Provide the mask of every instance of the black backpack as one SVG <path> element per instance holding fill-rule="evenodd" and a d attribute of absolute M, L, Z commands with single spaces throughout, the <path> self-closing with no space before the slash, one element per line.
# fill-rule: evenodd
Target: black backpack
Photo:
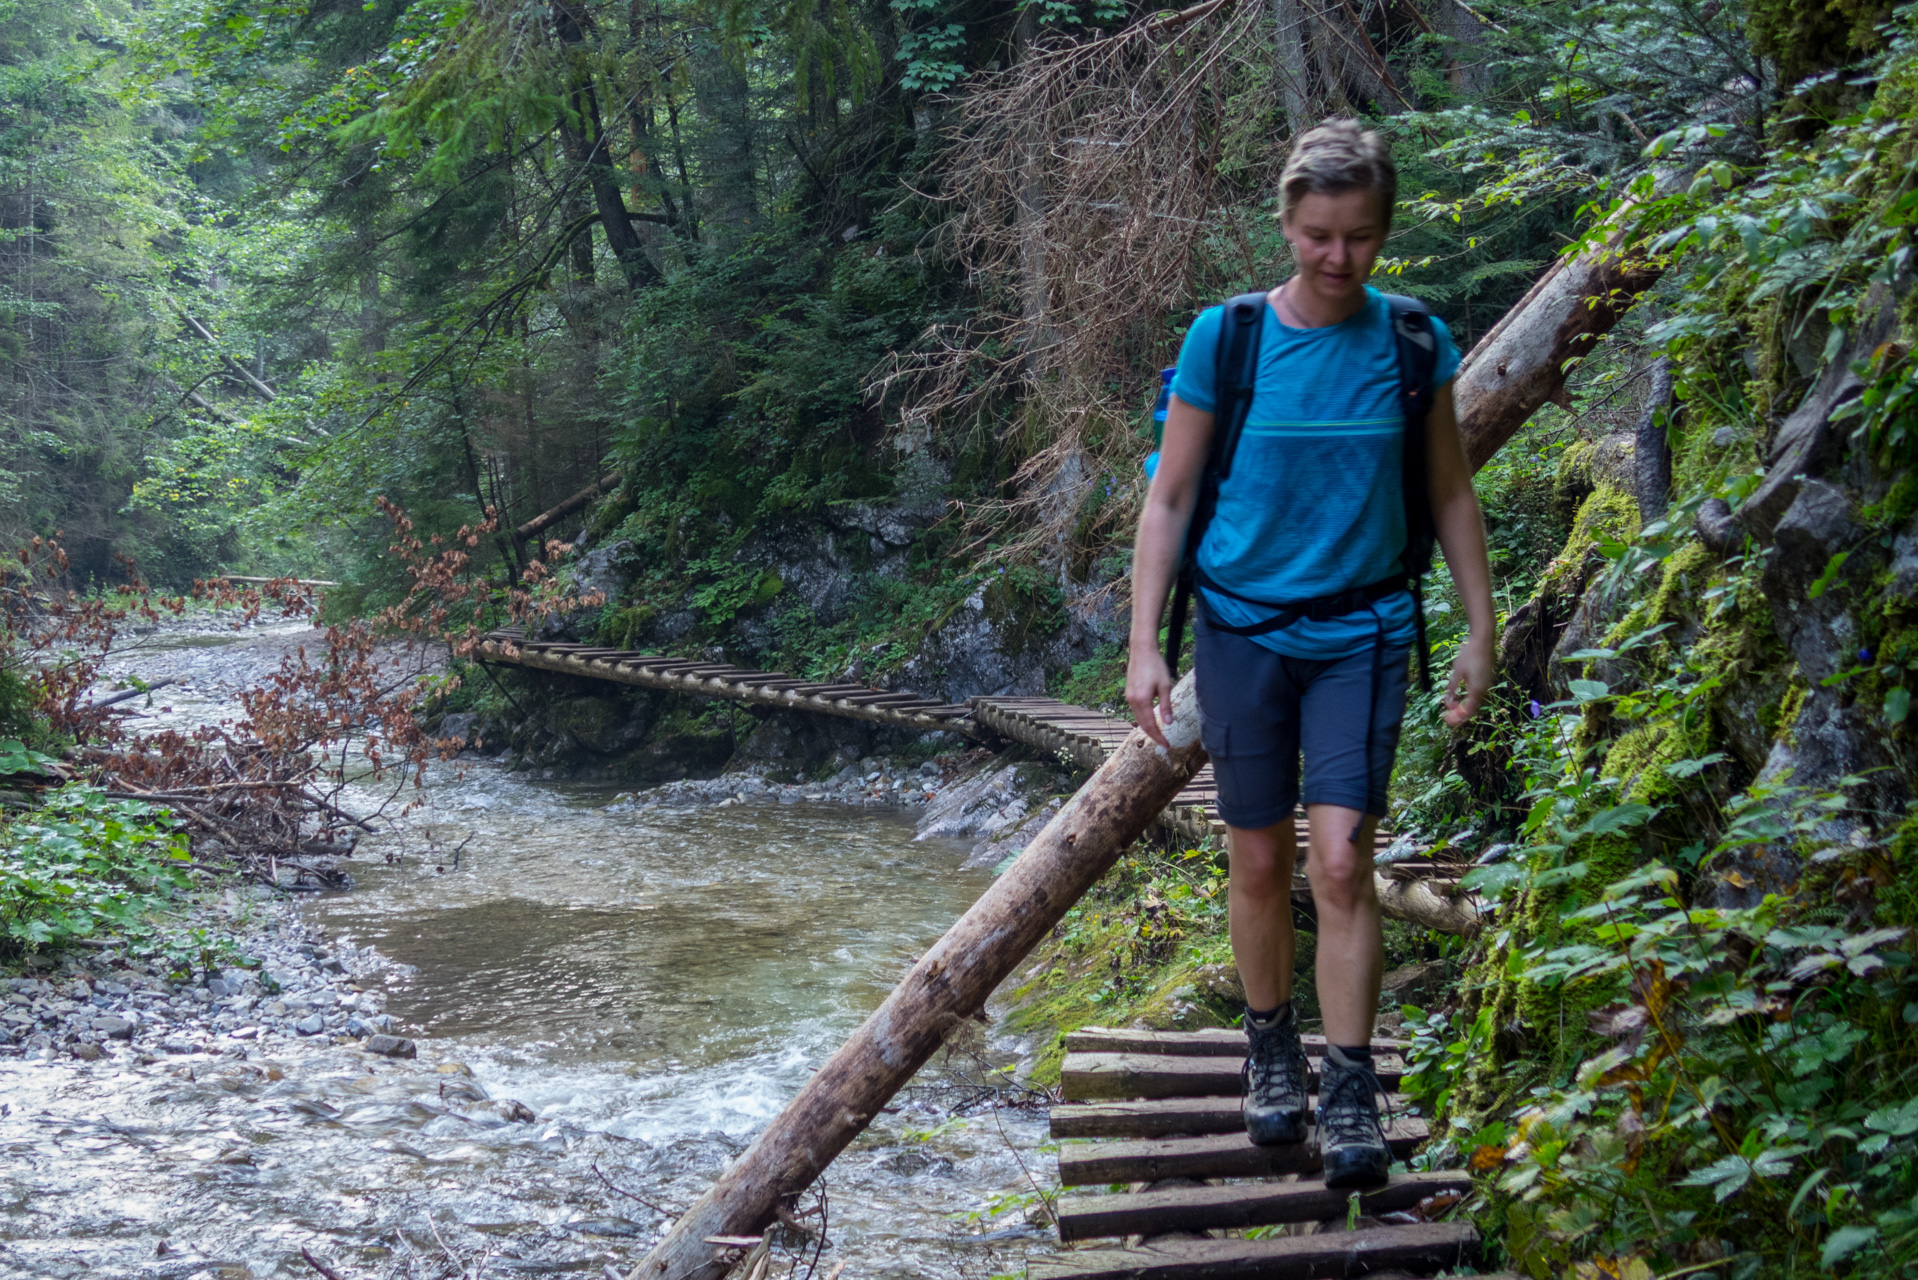
<path fill-rule="evenodd" d="M 1310 600 L 1280 603 L 1251 600 L 1217 586 L 1197 567 L 1197 553 L 1215 512 L 1221 483 L 1229 477 L 1251 402 L 1267 296 L 1265 291 L 1237 295 L 1225 304 L 1215 365 L 1219 378 L 1211 449 L 1189 530 L 1173 596 L 1166 649 L 1168 666 L 1175 676 L 1192 594 L 1201 585 L 1278 612 L 1255 626 L 1218 628 L 1250 636 L 1284 628 L 1303 618 L 1321 619 L 1341 616 L 1407 586 L 1414 594 L 1417 660 L 1421 690 L 1431 689 L 1422 597 L 1422 576 L 1432 568 L 1435 539 L 1429 492 L 1426 426 L 1433 399 L 1431 381 L 1436 366 L 1437 344 L 1426 304 L 1405 296 L 1386 294 L 1397 349 L 1401 404 L 1405 417 L 1402 457 L 1402 484 L 1407 542 L 1400 559 L 1400 573 L 1387 581 Z"/>

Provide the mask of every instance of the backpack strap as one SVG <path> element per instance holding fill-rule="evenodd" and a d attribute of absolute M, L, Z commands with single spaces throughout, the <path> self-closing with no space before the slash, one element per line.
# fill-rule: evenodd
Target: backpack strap
<path fill-rule="evenodd" d="M 1224 304 L 1215 355 L 1216 390 L 1212 441 L 1197 503 L 1187 531 L 1180 568 L 1173 594 L 1166 644 L 1166 661 L 1175 678 L 1194 585 L 1198 551 L 1215 511 L 1220 485 L 1229 476 L 1254 390 L 1264 315 L 1268 307 L 1264 290 L 1236 295 Z"/>
<path fill-rule="evenodd" d="M 1401 481 L 1407 542 L 1400 561 L 1414 597 L 1417 663 L 1421 690 L 1429 692 L 1431 685 L 1422 593 L 1422 577 L 1431 570 L 1436 536 L 1430 501 L 1427 422 L 1434 400 L 1433 380 L 1437 363 L 1438 346 L 1429 308 L 1422 302 L 1404 295 L 1386 294 L 1397 355 L 1401 406 L 1404 417 Z"/>

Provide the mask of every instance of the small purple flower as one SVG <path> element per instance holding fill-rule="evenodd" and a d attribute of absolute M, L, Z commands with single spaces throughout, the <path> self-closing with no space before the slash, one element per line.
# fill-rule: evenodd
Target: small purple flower
<path fill-rule="evenodd" d="M 1528 705 L 1528 710 L 1531 718 L 1536 719 L 1542 715 L 1542 705 L 1536 700 L 1531 700 Z"/>
<path fill-rule="evenodd" d="M 1858 650 L 1858 660 L 1861 662 L 1867 662 L 1871 661 L 1871 651 L 1865 647 Z"/>

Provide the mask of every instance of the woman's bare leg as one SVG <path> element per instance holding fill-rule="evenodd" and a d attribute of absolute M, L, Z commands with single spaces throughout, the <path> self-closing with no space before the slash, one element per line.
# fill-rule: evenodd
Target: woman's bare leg
<path fill-rule="evenodd" d="M 1260 829 L 1228 828 L 1229 885 L 1228 900 L 1231 947 L 1250 1007 L 1268 1011 L 1291 999 L 1295 945 L 1290 899 L 1296 851 L 1294 824 L 1289 820 Z"/>
<path fill-rule="evenodd" d="M 1312 805 L 1307 808 L 1309 828 L 1307 868 L 1317 911 L 1316 983 L 1326 1037 L 1331 1044 L 1354 1047 L 1368 1046 L 1372 1035 L 1382 974 L 1382 937 L 1380 909 L 1375 890 L 1372 842 L 1377 820 L 1352 809 L 1331 805 Z"/>

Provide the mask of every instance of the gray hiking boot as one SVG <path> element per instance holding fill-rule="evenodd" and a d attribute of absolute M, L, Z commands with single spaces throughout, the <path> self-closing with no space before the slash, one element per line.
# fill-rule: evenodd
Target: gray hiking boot
<path fill-rule="evenodd" d="M 1248 1016 L 1245 1021 L 1249 1045 L 1242 1076 L 1244 1083 L 1242 1109 L 1248 1135 L 1253 1144 L 1264 1146 L 1303 1142 L 1307 1101 L 1307 1065 L 1293 1013 L 1289 1007 L 1280 1017 L 1261 1027 Z"/>
<path fill-rule="evenodd" d="M 1318 1122 L 1326 1188 L 1370 1187 L 1387 1181 L 1391 1158 L 1376 1097 L 1384 1091 L 1369 1065 L 1352 1061 L 1335 1046 L 1328 1045 L 1321 1065 Z"/>

